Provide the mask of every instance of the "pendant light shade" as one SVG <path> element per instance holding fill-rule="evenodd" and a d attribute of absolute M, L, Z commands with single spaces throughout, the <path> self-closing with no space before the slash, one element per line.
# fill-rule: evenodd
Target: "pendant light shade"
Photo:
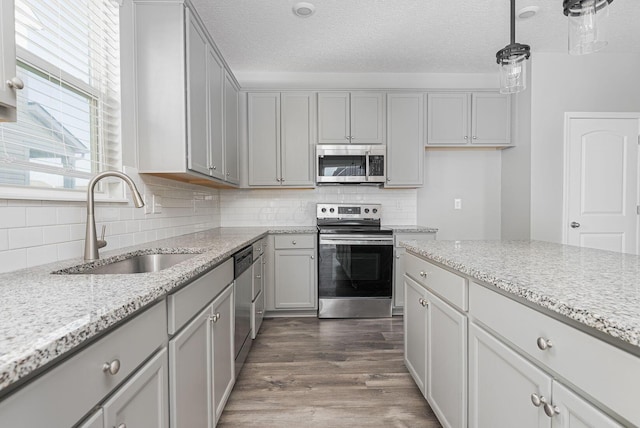
<path fill-rule="evenodd" d="M 500 68 L 500 93 L 509 94 L 520 92 L 526 89 L 526 70 L 527 66 L 526 61 L 530 56 L 530 46 L 523 44 L 515 43 L 515 0 L 511 0 L 511 14 L 510 27 L 511 37 L 510 44 L 496 53 L 496 58 Z"/>
<path fill-rule="evenodd" d="M 564 15 L 568 17 L 568 43 L 569 53 L 573 55 L 580 55 L 592 53 L 602 49 L 609 43 L 606 39 L 606 23 L 608 15 L 608 5 L 614 0 L 563 0 L 563 9 Z"/>

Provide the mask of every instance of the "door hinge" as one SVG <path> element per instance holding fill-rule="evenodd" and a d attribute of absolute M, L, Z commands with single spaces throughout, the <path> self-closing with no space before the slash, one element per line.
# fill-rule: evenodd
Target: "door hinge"
<path fill-rule="evenodd" d="M 637 207 L 637 214 L 640 215 L 640 205 L 638 206 Z"/>

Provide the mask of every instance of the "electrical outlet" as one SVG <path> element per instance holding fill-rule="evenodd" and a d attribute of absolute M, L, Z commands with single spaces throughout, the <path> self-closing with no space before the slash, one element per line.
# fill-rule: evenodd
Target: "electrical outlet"
<path fill-rule="evenodd" d="M 454 200 L 454 209 L 457 210 L 461 210 L 462 208 L 462 203 L 461 199 L 457 198 L 455 199 Z"/>
<path fill-rule="evenodd" d="M 161 196 L 157 195 L 154 194 L 152 200 L 153 198 L 153 212 L 154 214 L 158 214 L 162 212 L 162 201 Z"/>

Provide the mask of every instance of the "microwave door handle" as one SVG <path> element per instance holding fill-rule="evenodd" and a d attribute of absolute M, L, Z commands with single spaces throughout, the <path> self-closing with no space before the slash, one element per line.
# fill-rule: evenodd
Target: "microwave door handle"
<path fill-rule="evenodd" d="M 370 153 L 371 152 L 367 151 L 365 153 L 365 181 L 369 181 L 370 171 L 369 165 L 370 159 Z"/>

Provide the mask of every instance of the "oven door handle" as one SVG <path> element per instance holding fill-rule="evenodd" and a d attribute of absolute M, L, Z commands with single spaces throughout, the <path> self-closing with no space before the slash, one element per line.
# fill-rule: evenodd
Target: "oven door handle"
<path fill-rule="evenodd" d="M 326 237 L 320 236 L 319 243 L 321 245 L 325 244 L 326 245 L 389 245 L 389 246 L 393 245 L 393 238 L 384 238 L 362 237 Z"/>

